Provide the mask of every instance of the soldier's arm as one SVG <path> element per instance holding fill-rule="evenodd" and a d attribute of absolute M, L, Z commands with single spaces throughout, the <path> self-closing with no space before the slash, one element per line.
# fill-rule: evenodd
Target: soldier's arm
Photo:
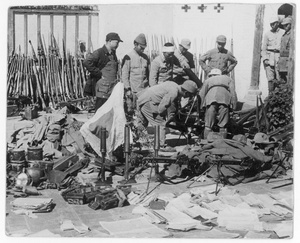
<path fill-rule="evenodd" d="M 237 95 L 236 93 L 234 81 L 230 78 L 229 86 L 229 90 L 232 96 L 231 101 L 232 107 L 234 111 L 236 109 L 237 101 Z"/>
<path fill-rule="evenodd" d="M 100 57 L 100 55 L 99 50 L 97 50 L 92 53 L 88 55 L 87 56 L 85 60 L 83 62 L 84 67 L 89 71 L 91 75 L 99 79 L 100 79 L 102 75 L 101 71 L 97 65 L 99 61 Z"/>
<path fill-rule="evenodd" d="M 262 61 L 265 62 L 263 61 L 268 60 L 267 53 L 267 49 L 268 39 L 267 34 L 265 34 L 263 40 L 261 52 Z"/>
<path fill-rule="evenodd" d="M 122 62 L 122 71 L 121 80 L 124 84 L 124 88 L 127 89 L 131 88 L 130 83 L 130 63 L 131 61 L 129 56 L 127 55 L 125 55 Z"/>
<path fill-rule="evenodd" d="M 178 95 L 178 90 L 176 89 L 177 90 L 173 89 L 170 89 L 167 94 L 165 94 L 158 107 L 158 111 L 160 115 L 161 114 L 165 112 L 171 105 L 177 97 Z"/>
<path fill-rule="evenodd" d="M 156 85 L 158 82 L 158 77 L 159 69 L 160 65 L 157 59 L 154 59 L 151 64 L 150 72 L 149 77 L 149 85 L 150 87 Z"/>
<path fill-rule="evenodd" d="M 199 64 L 205 72 L 205 73 L 209 73 L 210 72 L 210 68 L 207 66 L 206 61 L 209 60 L 209 52 L 206 52 L 206 53 L 200 56 L 199 60 Z"/>
<path fill-rule="evenodd" d="M 237 64 L 237 60 L 236 59 L 231 52 L 228 52 L 229 58 L 229 63 L 230 63 L 227 69 L 227 73 L 229 73 L 234 69 Z"/>

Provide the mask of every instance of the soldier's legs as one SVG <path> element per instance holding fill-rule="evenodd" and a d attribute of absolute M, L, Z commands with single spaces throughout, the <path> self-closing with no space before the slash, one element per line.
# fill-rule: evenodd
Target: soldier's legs
<path fill-rule="evenodd" d="M 212 131 L 212 128 L 215 123 L 216 117 L 217 112 L 218 104 L 214 103 L 206 107 L 205 118 L 205 126 L 204 135 L 204 139 L 206 139 L 208 134 Z"/>
<path fill-rule="evenodd" d="M 228 123 L 229 119 L 229 107 L 227 105 L 223 104 L 219 104 L 218 119 L 218 126 L 220 129 L 225 128 Z"/>
<path fill-rule="evenodd" d="M 149 103 L 150 102 L 146 102 L 141 108 L 140 111 L 141 113 L 148 122 L 153 126 L 159 125 L 160 127 L 160 144 L 163 145 L 164 145 L 166 136 L 166 129 L 165 125 L 166 121 L 165 122 L 165 117 L 163 117 L 158 114 L 154 113 L 153 112 Z"/>
<path fill-rule="evenodd" d="M 276 67 L 268 65 L 266 66 L 265 67 L 266 75 L 268 82 L 268 88 L 269 92 L 271 92 L 275 89 L 275 85 L 274 81 L 276 81 L 273 79 L 276 79 L 276 75 L 275 68 Z"/>

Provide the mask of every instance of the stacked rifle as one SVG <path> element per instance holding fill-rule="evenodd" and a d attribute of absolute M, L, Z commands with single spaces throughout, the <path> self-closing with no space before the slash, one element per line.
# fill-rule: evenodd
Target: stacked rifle
<path fill-rule="evenodd" d="M 13 97 L 26 96 L 30 98 L 32 103 L 39 103 L 44 110 L 49 105 L 55 108 L 59 103 L 85 99 L 83 93 L 83 88 L 87 79 L 87 73 L 82 64 L 83 58 L 81 55 L 76 55 L 72 56 L 69 51 L 66 53 L 64 39 L 63 42 L 63 54 L 60 55 L 59 47 L 53 35 L 51 37 L 51 43 L 47 50 L 40 37 L 38 43 L 37 56 L 31 41 L 29 41 L 31 48 L 31 56 L 27 56 L 21 53 L 20 46 L 18 53 L 14 52 L 9 56 L 8 61 L 7 88 L 7 97 Z"/>

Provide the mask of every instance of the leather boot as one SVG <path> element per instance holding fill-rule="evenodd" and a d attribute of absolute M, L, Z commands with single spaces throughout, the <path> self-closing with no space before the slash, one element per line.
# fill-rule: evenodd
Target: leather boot
<path fill-rule="evenodd" d="M 207 139 L 208 134 L 213 131 L 209 128 L 205 127 L 204 132 L 203 139 Z"/>
<path fill-rule="evenodd" d="M 227 138 L 227 128 L 220 128 L 219 131 L 220 135 L 225 139 Z"/>

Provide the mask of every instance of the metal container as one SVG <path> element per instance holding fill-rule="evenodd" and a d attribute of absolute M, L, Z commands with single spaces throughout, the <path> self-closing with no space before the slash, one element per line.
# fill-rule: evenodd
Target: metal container
<path fill-rule="evenodd" d="M 10 162 L 13 163 L 19 163 L 24 162 L 26 161 L 25 156 L 25 150 L 15 149 L 11 151 L 10 154 Z"/>
<path fill-rule="evenodd" d="M 27 159 L 29 162 L 34 161 L 39 161 L 43 160 L 43 151 L 42 147 L 38 147 L 38 146 L 36 147 L 28 147 L 27 152 Z"/>
<path fill-rule="evenodd" d="M 18 162 L 16 163 L 12 162 L 10 163 L 11 167 L 10 166 L 10 171 L 13 171 L 18 173 L 22 172 L 23 168 L 25 168 L 25 161 L 23 162 Z"/>

